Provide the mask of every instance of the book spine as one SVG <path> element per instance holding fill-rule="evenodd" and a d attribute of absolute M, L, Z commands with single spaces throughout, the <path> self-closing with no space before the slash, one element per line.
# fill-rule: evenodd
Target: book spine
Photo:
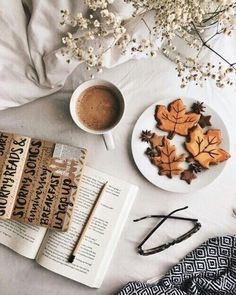
<path fill-rule="evenodd" d="M 60 193 L 60 188 L 62 179 L 61 175 L 59 175 L 53 171 L 51 171 L 50 176 L 49 182 L 48 183 L 48 187 L 43 200 L 40 214 L 39 221 L 41 226 L 49 227 L 50 229 L 52 221 L 52 220 L 54 216 L 54 212 L 58 195 L 59 191 Z"/>
<path fill-rule="evenodd" d="M 0 165 L 2 169 L 1 171 L 0 182 L 0 219 L 9 219 L 11 215 L 14 204 L 14 202 L 17 192 L 21 177 L 22 172 L 26 158 L 30 142 L 30 138 L 23 136 L 12 134 L 10 142 L 6 141 L 8 148 L 2 153 L 6 155 L 4 163 Z"/>
<path fill-rule="evenodd" d="M 69 228 L 72 220 L 73 212 L 75 207 L 79 192 L 81 179 L 82 179 L 83 171 L 84 170 L 87 153 L 86 154 L 85 150 L 81 150 L 81 155 L 78 161 L 77 165 L 76 176 L 74 180 L 75 184 L 77 187 L 78 188 L 74 188 L 73 191 L 72 191 L 68 201 L 69 204 L 73 204 L 72 206 L 68 206 L 67 212 L 66 213 L 66 217 L 64 221 L 63 227 L 63 231 L 67 231 Z"/>
<path fill-rule="evenodd" d="M 13 134 L 5 133 L 6 132 L 1 132 L 0 135 L 0 178 L 3 171 L 4 166 L 6 162 L 7 154 L 8 154 L 10 149 L 13 136 Z M 0 207 L 3 205 L 4 205 L 5 201 L 4 199 L 1 199 L 1 196 L 3 196 L 3 192 L 0 191 Z M 0 217 L 0 219 L 3 218 L 5 217 Z"/>
<path fill-rule="evenodd" d="M 60 144 L 56 144 L 53 156 L 69 161 L 70 159 L 70 164 L 69 179 L 64 178 L 63 182 L 61 194 L 56 207 L 56 211 L 54 215 L 54 219 L 51 228 L 64 231 L 66 231 L 69 229 L 75 205 L 77 200 L 80 183 L 85 165 L 87 155 L 87 151 L 84 149 L 79 149 L 74 147 L 62 145 Z"/>
<path fill-rule="evenodd" d="M 24 222 L 30 224 L 35 224 L 39 225 L 40 223 L 40 212 L 42 208 L 43 203 L 45 194 L 46 194 L 51 176 L 51 172 L 48 168 L 49 163 L 53 153 L 54 147 L 55 144 L 47 141 L 43 141 L 42 148 L 42 152 L 39 161 L 37 170 L 35 174 L 33 190 L 32 188 L 31 193 L 31 197 L 25 216 Z"/>
<path fill-rule="evenodd" d="M 43 141 L 36 139 L 31 139 L 26 159 L 24 167 L 19 186 L 15 201 L 14 206 L 11 217 L 11 219 L 22 222 L 25 222 L 26 215 L 31 201 L 32 196 L 32 192 L 35 184 L 35 179 L 37 175 L 37 171 L 42 158 L 42 155 L 44 146 Z"/>
<path fill-rule="evenodd" d="M 67 218 L 71 219 L 72 215 L 70 211 L 73 207 L 75 203 L 75 199 L 74 195 L 77 190 L 78 186 L 76 179 L 77 177 L 78 161 L 70 160 L 64 162 L 64 171 L 61 171 L 60 191 L 60 195 L 57 199 L 55 204 L 53 213 L 52 217 L 52 221 L 50 225 L 50 228 L 59 230 L 64 231 L 69 229 L 64 227 L 67 222 Z"/>
<path fill-rule="evenodd" d="M 4 166 L 7 155 L 7 154 L 9 151 L 13 135 L 13 134 L 6 133 L 0 132 L 0 172 L 1 172 Z"/>

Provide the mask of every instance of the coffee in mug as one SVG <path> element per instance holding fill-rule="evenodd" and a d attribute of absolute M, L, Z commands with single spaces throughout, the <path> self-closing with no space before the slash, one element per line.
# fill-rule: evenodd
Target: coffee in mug
<path fill-rule="evenodd" d="M 125 109 L 125 100 L 120 90 L 115 85 L 108 81 L 99 79 L 93 79 L 85 82 L 78 86 L 73 93 L 70 100 L 70 113 L 76 125 L 86 132 L 97 135 L 102 135 L 106 146 L 107 150 L 111 150 L 115 148 L 115 142 L 112 133 L 115 127 L 117 127 L 124 115 Z"/>
<path fill-rule="evenodd" d="M 76 108 L 78 116 L 83 125 L 90 129 L 98 131 L 105 130 L 109 129 L 116 124 L 120 117 L 121 109 L 120 101 L 117 97 L 113 90 L 105 86 L 101 85 L 97 85 L 88 88 L 84 90 L 81 94 L 78 99 Z"/>

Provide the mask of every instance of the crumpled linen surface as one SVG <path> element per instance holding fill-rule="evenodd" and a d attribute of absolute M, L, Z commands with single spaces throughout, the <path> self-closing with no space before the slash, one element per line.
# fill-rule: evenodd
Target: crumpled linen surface
<path fill-rule="evenodd" d="M 0 0 L 0 22 L 1 26 L 0 33 L 0 110 L 21 105 L 41 97 L 45 97 L 62 89 L 66 81 L 80 63 L 78 60 L 73 60 L 68 64 L 66 61 L 67 58 L 62 56 L 61 51 L 63 45 L 61 40 L 68 30 L 72 30 L 70 26 L 60 26 L 61 17 L 60 10 L 67 9 L 75 14 L 79 12 L 86 13 L 86 7 L 83 0 Z M 112 46 L 106 53 L 104 57 L 104 67 L 111 68 L 127 61 L 132 58 L 139 59 L 146 57 L 145 53 L 138 53 L 132 56 L 129 54 L 121 55 L 120 49 L 116 46 Z M 212 40 L 215 49 L 220 53 L 223 49 L 223 55 L 233 61 L 235 60 L 234 52 L 232 49 L 235 45 L 235 37 L 227 38 L 221 36 Z M 123 20 L 127 20 L 131 17 L 133 10 L 132 6 L 124 2 L 124 0 L 115 0 L 110 9 L 120 15 Z M 127 27 L 127 31 L 135 35 L 136 38 L 141 39 L 146 33 L 147 28 L 139 20 L 128 23 Z M 203 55 L 209 63 L 216 57 L 207 50 Z M 156 40 L 158 46 L 161 46 L 161 40 Z M 147 23 L 150 19 L 147 15 L 145 19 Z M 85 69 L 81 66 L 81 71 Z"/>
<path fill-rule="evenodd" d="M 129 282 L 117 295 L 162 295 L 160 294 L 170 295 L 232 295 L 236 294 L 236 236 L 223 236 L 210 239 L 188 254 L 181 262 L 176 265 L 161 279 L 159 283 L 150 285 L 140 282 Z"/>
<path fill-rule="evenodd" d="M 68 30 L 68 26 L 60 26 L 61 17 L 60 12 L 61 9 L 68 9 L 74 13 L 85 11 L 83 1 L 73 0 L 52 0 L 48 1 L 42 0 L 0 0 L 0 22 L 1 26 L 0 33 L 0 110 L 10 107 L 18 106 L 34 100 L 34 99 L 52 94 L 62 88 L 67 78 L 79 64 L 79 61 L 73 60 L 69 65 L 64 58 L 61 53 L 62 44 L 61 39 Z M 121 57 L 116 48 L 112 48 L 105 56 L 105 66 L 109 68 L 130 59 L 129 55 Z M 113 9 L 121 14 L 123 18 L 128 18 L 131 12 L 122 4 L 123 0 L 116 0 Z"/>

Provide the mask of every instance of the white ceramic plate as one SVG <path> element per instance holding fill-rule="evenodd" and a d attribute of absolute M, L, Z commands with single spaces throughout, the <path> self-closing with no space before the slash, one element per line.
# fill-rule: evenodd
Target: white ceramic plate
<path fill-rule="evenodd" d="M 146 150 L 149 144 L 141 141 L 140 137 L 142 130 L 151 130 L 152 132 L 156 132 L 160 135 L 167 135 L 167 132 L 162 131 L 156 127 L 157 122 L 154 117 L 155 109 L 156 105 L 162 105 L 167 106 L 175 99 L 169 99 L 167 100 L 162 100 L 155 103 L 146 109 L 138 119 L 133 130 L 131 146 L 134 160 L 138 168 L 145 178 L 158 187 L 171 192 L 186 193 L 197 190 L 211 183 L 223 170 L 227 162 L 225 161 L 217 165 L 211 166 L 208 170 L 198 173 L 197 178 L 193 180 L 190 184 L 180 179 L 178 175 L 170 179 L 165 176 L 160 176 L 158 173 L 158 168 L 152 164 L 145 153 Z M 230 147 L 229 136 L 228 132 L 224 123 L 218 114 L 211 108 L 205 104 L 205 115 L 211 115 L 211 122 L 212 126 L 208 129 L 220 129 L 221 131 L 223 140 L 220 146 L 224 149 L 229 152 Z M 183 145 L 186 137 L 175 135 L 171 142 L 177 147 L 177 154 L 187 153 Z M 182 99 L 187 108 L 188 111 L 191 111 L 191 105 L 197 100 L 189 99 Z M 183 163 L 181 167 L 188 167 L 188 163 Z M 206 131 L 208 127 L 204 129 Z"/>

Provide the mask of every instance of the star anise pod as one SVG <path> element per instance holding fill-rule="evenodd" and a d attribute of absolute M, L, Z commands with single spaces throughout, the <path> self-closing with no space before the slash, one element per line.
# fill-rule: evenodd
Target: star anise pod
<path fill-rule="evenodd" d="M 198 114 L 200 114 L 206 111 L 203 109 L 207 108 L 203 105 L 205 103 L 203 102 L 196 101 L 198 102 L 194 103 L 193 103 L 192 107 L 192 111 Z"/>
<path fill-rule="evenodd" d="M 153 158 L 154 157 L 158 157 L 160 154 L 159 150 L 156 148 L 147 148 L 146 152 L 145 152 L 149 157 Z"/>
<path fill-rule="evenodd" d="M 143 131 L 145 130 L 143 130 L 140 137 L 141 141 L 146 142 L 150 142 L 150 139 L 153 137 L 154 133 L 153 133 L 149 130 Z"/>
<path fill-rule="evenodd" d="M 206 116 L 205 116 L 201 114 L 200 120 L 199 120 L 198 124 L 203 128 L 207 127 L 208 126 L 212 126 L 210 121 L 211 117 L 210 115 Z"/>
<path fill-rule="evenodd" d="M 189 170 L 191 170 L 196 173 L 197 173 L 202 171 L 202 167 L 197 163 L 191 163 L 189 166 Z"/>

